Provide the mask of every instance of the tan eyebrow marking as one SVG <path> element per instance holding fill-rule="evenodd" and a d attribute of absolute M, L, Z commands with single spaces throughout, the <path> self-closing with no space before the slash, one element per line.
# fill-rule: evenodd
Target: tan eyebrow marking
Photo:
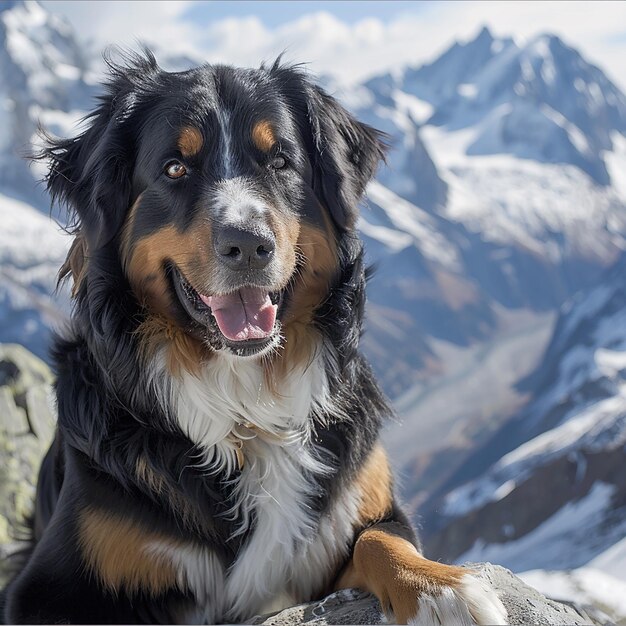
<path fill-rule="evenodd" d="M 183 128 L 180 133 L 178 140 L 178 146 L 182 155 L 185 157 L 191 157 L 197 155 L 203 147 L 203 138 L 201 132 L 196 128 L 189 126 Z"/>
<path fill-rule="evenodd" d="M 252 130 L 252 139 L 257 148 L 263 152 L 269 152 L 275 144 L 276 140 L 273 128 L 270 122 L 266 120 L 262 120 L 255 124 Z"/>

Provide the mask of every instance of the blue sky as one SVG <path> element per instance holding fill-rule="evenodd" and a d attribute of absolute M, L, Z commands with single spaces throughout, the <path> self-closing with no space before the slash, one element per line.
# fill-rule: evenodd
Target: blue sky
<path fill-rule="evenodd" d="M 159 49 L 208 61 L 254 66 L 287 50 L 287 60 L 308 63 L 313 72 L 333 74 L 343 82 L 354 82 L 407 64 L 415 65 L 432 60 L 455 41 L 465 41 L 475 36 L 486 24 L 496 36 L 512 36 L 522 42 L 538 34 L 553 33 L 581 51 L 588 60 L 601 66 L 622 89 L 626 91 L 626 2 L 506 1 L 481 0 L 416 2 L 369 1 L 233 2 L 209 2 L 177 0 L 111 2 L 103 0 L 45 0 L 41 3 L 50 10 L 64 16 L 74 27 L 77 33 L 97 51 L 112 43 L 132 48 L 142 41 Z"/>
<path fill-rule="evenodd" d="M 232 17 L 239 18 L 252 15 L 257 15 L 266 26 L 276 27 L 308 14 L 323 11 L 329 12 L 346 23 L 354 24 L 365 16 L 373 17 L 386 21 L 404 14 L 417 14 L 428 9 L 428 2 L 397 1 L 378 1 L 374 0 L 362 1 L 355 0 L 345 1 L 334 0 L 310 1 L 301 0 L 295 1 L 277 0 L 265 2 L 243 0 L 237 1 L 195 2 L 185 11 L 184 18 L 206 22 Z"/>

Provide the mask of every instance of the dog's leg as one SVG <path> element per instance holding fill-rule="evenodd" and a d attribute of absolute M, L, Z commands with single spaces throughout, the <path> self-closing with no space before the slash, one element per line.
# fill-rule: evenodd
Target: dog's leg
<path fill-rule="evenodd" d="M 6 589 L 6 605 L 0 623 L 9 624 L 159 624 L 186 623 L 186 609 L 192 606 L 188 598 L 176 590 L 168 590 L 154 595 L 136 594 L 131 597 L 123 589 L 116 593 L 102 588 L 86 570 L 68 543 L 56 551 L 37 551 L 26 568 Z"/>
<path fill-rule="evenodd" d="M 38 560 L 32 561 L 17 579 L 12 582 L 7 591 L 7 602 L 3 623 L 14 624 L 122 623 L 135 621 L 128 610 L 125 615 L 119 616 L 113 603 L 114 597 L 99 592 L 92 583 L 81 576 L 79 568 L 74 571 L 61 570 L 52 562 L 42 556 L 40 551 Z M 67 549 L 65 556 L 60 552 L 54 556 L 59 561 L 72 567 L 74 559 Z"/>
<path fill-rule="evenodd" d="M 505 624 L 507 619 L 506 610 L 493 589 L 466 569 L 431 561 L 422 556 L 410 540 L 410 534 L 402 524 L 394 522 L 376 524 L 362 531 L 357 539 L 351 560 L 339 578 L 336 589 L 355 587 L 371 592 L 377 597 L 386 613 L 392 611 L 397 624 L 444 625 Z"/>
<path fill-rule="evenodd" d="M 188 598 L 177 587 L 174 569 L 145 548 L 152 537 L 129 519 L 91 508 L 83 508 L 76 502 L 68 503 L 67 494 L 71 491 L 64 485 L 63 493 L 52 518 L 24 568 L 8 588 L 4 623 L 49 624 L 69 623 L 96 624 L 135 623 L 175 623 L 180 609 L 184 608 Z"/>

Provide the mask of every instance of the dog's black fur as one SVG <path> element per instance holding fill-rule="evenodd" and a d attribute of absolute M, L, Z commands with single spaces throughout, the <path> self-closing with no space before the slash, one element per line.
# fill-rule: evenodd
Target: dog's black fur
<path fill-rule="evenodd" d="M 359 122 L 297 68 L 277 63 L 254 71 L 209 65 L 185 72 L 166 73 L 149 52 L 111 67 L 111 78 L 96 110 L 87 119 L 87 129 L 75 139 L 50 141 L 42 156 L 50 165 L 47 181 L 52 197 L 69 207 L 75 238 L 59 277 L 73 279 L 71 325 L 53 344 L 59 427 L 39 474 L 31 553 L 0 599 L 8 623 L 135 623 L 242 622 L 258 613 L 314 599 L 334 589 L 357 586 L 373 593 L 398 622 L 451 618 L 464 624 L 505 622 L 507 613 L 494 591 L 461 568 L 428 561 L 395 498 L 390 467 L 379 441 L 379 430 L 391 411 L 359 349 L 365 302 L 366 271 L 356 225 L 359 202 L 385 151 L 382 134 Z"/>
<path fill-rule="evenodd" d="M 208 65 L 185 73 L 163 73 L 149 53 L 112 69 L 111 78 L 96 110 L 89 116 L 87 130 L 75 139 L 52 141 L 43 156 L 51 163 L 47 184 L 53 197 L 71 208 L 78 245 L 82 246 L 78 270 L 72 267 L 75 295 L 70 331 L 55 340 L 53 355 L 57 377 L 58 427 L 55 440 L 42 465 L 39 481 L 32 556 L 8 588 L 5 619 L 10 623 L 171 623 L 183 618 L 196 601 L 191 590 L 178 586 L 155 593 L 143 587 L 108 589 L 88 565 L 78 539 L 81 515 L 86 509 L 113 513 L 141 528 L 213 550 L 226 569 L 235 562 L 255 531 L 255 517 L 245 522 L 234 511 L 233 487 L 242 469 L 212 473 L 197 465 L 202 451 L 156 402 L 146 373 L 146 357 L 139 328 L 152 311 L 133 289 L 119 253 L 123 227 L 132 206 L 159 175 L 161 152 L 184 123 L 200 127 L 217 143 L 202 158 L 202 181 L 187 180 L 184 189 L 168 180 L 159 181 L 133 231 L 133 242 L 172 223 L 181 231 L 190 225 L 208 185 L 223 175 L 215 110 L 227 106 L 235 123 L 258 116 L 270 120 L 280 134 L 279 150 L 287 165 L 276 170 L 268 169 L 267 156 L 251 146 L 246 124 L 232 128 L 237 174 L 254 180 L 255 189 L 277 209 L 303 223 L 322 225 L 321 206 L 328 212 L 336 243 L 336 269 L 311 323 L 327 348 L 325 369 L 336 413 L 316 417 L 306 444 L 333 469 L 327 475 L 313 477 L 314 486 L 301 504 L 312 509 L 314 519 L 322 520 L 356 477 L 377 441 L 380 427 L 390 410 L 358 348 L 364 312 L 366 274 L 362 245 L 355 232 L 358 203 L 385 150 L 379 133 L 350 116 L 336 101 L 310 82 L 303 70 L 279 64 L 253 71 Z M 183 306 L 172 297 L 166 312 L 188 336 L 216 348 L 207 331 L 188 316 Z M 396 520 L 408 528 L 405 517 L 394 503 L 375 520 L 355 520 L 353 537 L 373 521 Z M 296 269 L 284 288 L 278 317 L 285 326 L 298 275 Z M 140 457 L 166 487 L 155 491 L 136 476 Z M 312 597 L 329 590 L 347 560 L 333 563 Z M 245 620 L 252 615 L 225 613 L 216 619 Z M 170 282 L 173 269 L 162 267 Z"/>

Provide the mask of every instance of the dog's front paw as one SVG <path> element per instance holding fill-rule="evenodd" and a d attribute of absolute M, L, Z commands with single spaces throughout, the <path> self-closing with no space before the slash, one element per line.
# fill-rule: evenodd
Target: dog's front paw
<path fill-rule="evenodd" d="M 495 591 L 485 582 L 470 574 L 464 574 L 459 581 L 450 586 L 444 586 L 422 595 L 418 600 L 417 615 L 408 619 L 408 624 L 423 626 L 439 626 L 456 625 L 463 626 L 507 624 L 507 612 Z"/>
<path fill-rule="evenodd" d="M 429 560 L 419 553 L 415 546 L 396 532 L 396 526 L 382 525 L 365 530 L 356 542 L 351 565 L 347 567 L 338 583 L 338 588 L 355 586 L 375 594 L 386 614 L 398 624 L 415 624 L 448 626 L 465 625 L 494 625 L 507 623 L 507 612 L 494 589 L 470 570 L 457 566 L 452 566 Z"/>

